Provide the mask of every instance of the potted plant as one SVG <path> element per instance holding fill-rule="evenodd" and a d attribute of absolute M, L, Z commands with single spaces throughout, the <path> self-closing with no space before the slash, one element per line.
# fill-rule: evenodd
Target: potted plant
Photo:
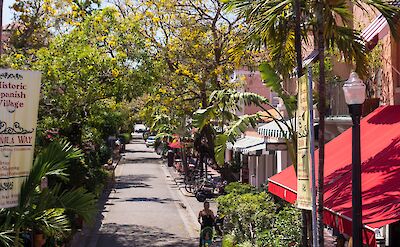
<path fill-rule="evenodd" d="M 366 86 L 366 99 L 363 105 L 363 116 L 367 115 L 379 107 L 380 103 L 379 92 L 379 87 L 381 86 L 382 74 L 382 61 L 381 56 L 382 48 L 380 43 L 376 48 L 371 51 L 367 54 L 369 65 L 367 69 L 367 73 L 364 77 L 364 82 Z"/>

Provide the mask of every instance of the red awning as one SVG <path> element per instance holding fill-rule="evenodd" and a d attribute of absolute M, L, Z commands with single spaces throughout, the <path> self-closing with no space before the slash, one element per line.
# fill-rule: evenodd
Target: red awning
<path fill-rule="evenodd" d="M 373 22 L 362 31 L 361 35 L 362 39 L 366 42 L 366 47 L 371 50 L 377 45 L 378 41 L 387 35 L 389 31 L 389 26 L 386 20 L 383 16 L 384 15 L 379 15 L 379 16 L 375 18 Z"/>
<path fill-rule="evenodd" d="M 176 149 L 178 149 L 182 148 L 182 145 L 180 141 L 178 140 L 174 140 L 173 142 L 169 143 L 169 147 Z"/>
<path fill-rule="evenodd" d="M 375 244 L 374 233 L 375 229 L 400 220 L 400 106 L 387 106 L 379 108 L 361 120 L 361 148 L 362 170 L 362 184 L 363 222 L 368 230 L 365 240 L 371 244 Z M 351 129 L 349 129 L 325 145 L 325 173 L 324 204 L 326 208 L 324 220 L 326 224 L 336 227 L 343 232 L 351 235 L 351 162 L 352 142 Z M 269 191 L 274 194 L 290 202 L 294 201 L 297 189 L 297 182 L 293 167 L 290 167 L 269 179 Z M 316 166 L 318 166 L 318 151 L 315 152 Z"/>

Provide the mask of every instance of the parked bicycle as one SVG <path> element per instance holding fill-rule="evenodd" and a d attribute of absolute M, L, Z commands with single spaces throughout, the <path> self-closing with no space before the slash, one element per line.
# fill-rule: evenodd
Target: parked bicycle
<path fill-rule="evenodd" d="M 224 189 L 227 183 L 226 181 L 223 181 L 219 178 L 213 178 L 213 176 L 209 174 L 206 178 L 202 178 L 198 180 L 196 180 L 196 182 L 192 191 L 196 197 L 197 200 L 201 202 L 205 201 L 208 198 L 212 198 L 218 195 L 224 194 Z"/>
<path fill-rule="evenodd" d="M 188 167 L 188 171 L 184 179 L 185 186 L 185 190 L 189 193 L 193 193 L 194 187 L 196 183 L 196 182 L 200 177 L 200 171 L 197 169 L 196 168 L 194 164 L 189 164 Z"/>

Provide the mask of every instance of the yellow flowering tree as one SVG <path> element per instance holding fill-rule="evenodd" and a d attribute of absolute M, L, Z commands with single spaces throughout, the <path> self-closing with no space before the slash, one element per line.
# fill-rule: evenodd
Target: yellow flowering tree
<path fill-rule="evenodd" d="M 250 54 L 242 49 L 246 27 L 238 18 L 225 12 L 223 4 L 217 0 L 174 0 L 170 1 L 160 0 L 144 0 L 133 2 L 123 2 L 118 5 L 120 12 L 124 16 L 141 22 L 141 32 L 145 37 L 154 52 L 153 56 L 163 63 L 163 71 L 149 99 L 160 105 L 156 108 L 153 103 L 151 113 L 147 112 L 147 116 L 153 117 L 161 111 L 174 119 L 191 118 L 194 112 L 199 108 L 206 108 L 209 104 L 208 99 L 212 91 L 222 89 L 233 88 L 237 85 L 230 82 L 230 78 L 235 68 L 246 65 Z M 210 153 L 213 153 L 214 139 L 215 135 L 212 126 L 206 125 L 201 132 L 201 137 L 206 137 Z M 180 125 L 184 121 L 175 121 Z"/>

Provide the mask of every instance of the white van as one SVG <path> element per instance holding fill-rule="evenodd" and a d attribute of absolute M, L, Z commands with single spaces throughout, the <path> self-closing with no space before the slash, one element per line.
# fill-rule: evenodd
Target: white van
<path fill-rule="evenodd" d="M 138 133 L 142 133 L 146 131 L 147 129 L 147 127 L 143 124 L 135 124 L 134 127 L 134 132 Z"/>

